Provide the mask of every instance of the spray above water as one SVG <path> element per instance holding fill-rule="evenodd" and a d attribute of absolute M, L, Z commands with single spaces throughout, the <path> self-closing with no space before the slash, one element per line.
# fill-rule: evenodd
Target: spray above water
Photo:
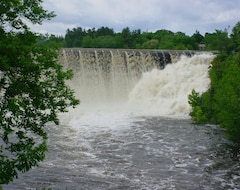
<path fill-rule="evenodd" d="M 164 70 L 160 70 L 154 69 L 151 71 L 143 74 L 141 78 L 131 91 L 129 94 L 129 102 L 131 106 L 135 109 L 138 114 L 144 115 L 159 116 L 187 116 L 191 109 L 188 103 L 188 96 L 194 88 L 197 92 L 204 92 L 208 89 L 210 81 L 208 74 L 208 70 L 213 56 L 209 54 L 199 54 L 191 57 L 181 56 L 180 60 L 174 64 L 170 64 L 166 66 Z"/>
<path fill-rule="evenodd" d="M 194 88 L 197 92 L 203 92 L 207 90 L 209 85 L 208 69 L 214 56 L 209 53 L 203 53 L 159 51 L 111 50 L 91 50 L 75 49 L 73 50 L 63 50 L 61 61 L 66 69 L 73 69 L 75 76 L 70 85 L 75 89 L 77 95 L 81 102 L 77 110 L 73 111 L 77 114 L 84 113 L 121 113 L 139 116 L 187 116 L 191 110 L 188 104 L 188 96 Z"/>

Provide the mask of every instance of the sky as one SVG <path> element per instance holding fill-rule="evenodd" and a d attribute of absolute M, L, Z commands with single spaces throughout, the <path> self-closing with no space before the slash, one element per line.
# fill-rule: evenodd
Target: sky
<path fill-rule="evenodd" d="M 112 28 L 116 32 L 121 32 L 123 28 L 129 27 L 132 30 L 141 29 L 142 32 L 154 32 L 158 30 L 165 29 L 174 32 L 182 32 L 187 35 L 191 35 L 198 31 L 203 35 L 207 32 L 211 33 L 216 30 L 222 30 L 227 29 L 230 33 L 232 28 L 240 19 L 240 0 L 66 0 L 43 0 L 43 7 L 49 11 L 54 11 L 57 16 L 49 21 L 45 21 L 42 25 L 30 27 L 35 31 L 46 34 L 45 33 L 65 36 L 67 30 L 79 27 L 84 29 L 106 27 Z"/>

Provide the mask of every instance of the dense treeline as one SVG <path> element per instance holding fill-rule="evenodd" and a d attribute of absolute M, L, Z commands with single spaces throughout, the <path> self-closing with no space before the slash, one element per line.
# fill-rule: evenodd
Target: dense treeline
<path fill-rule="evenodd" d="M 194 90 L 192 92 L 189 96 L 189 102 L 192 107 L 192 111 L 190 114 L 196 123 L 209 123 L 218 124 L 222 127 L 226 129 L 227 135 L 229 139 L 238 144 L 240 149 L 240 82 L 240 22 L 238 22 L 233 29 L 229 37 L 230 41 L 227 47 L 222 44 L 222 52 L 216 57 L 212 63 L 212 67 L 209 72 L 210 77 L 211 81 L 210 88 L 204 93 L 200 95 L 199 93 Z"/>
<path fill-rule="evenodd" d="M 227 47 L 230 42 L 227 31 L 216 30 L 215 32 L 211 33 L 205 33 L 204 36 L 197 31 L 191 36 L 186 35 L 185 33 L 179 32 L 175 33 L 171 31 L 163 29 L 155 32 L 142 32 L 140 29 L 131 31 L 128 27 L 124 28 L 121 32 L 116 32 L 112 29 L 107 27 L 102 27 L 98 29 L 93 28 L 86 30 L 80 27 L 76 28 L 68 29 L 64 37 L 60 36 L 50 35 L 51 36 L 46 35 L 41 37 L 40 42 L 43 42 L 52 44 L 56 43 L 61 47 L 66 47 L 70 48 L 72 47 L 95 48 L 118 48 L 141 49 L 161 49 L 190 50 L 199 50 L 199 46 L 201 43 L 206 50 L 223 50 Z"/>

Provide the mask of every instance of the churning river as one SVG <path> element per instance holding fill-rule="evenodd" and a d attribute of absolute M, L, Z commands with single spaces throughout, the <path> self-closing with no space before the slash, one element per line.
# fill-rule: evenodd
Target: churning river
<path fill-rule="evenodd" d="M 49 149 L 45 161 L 25 174 L 20 174 L 18 179 L 3 188 L 7 190 L 30 190 L 48 188 L 59 190 L 116 190 L 120 189 L 125 190 L 215 190 L 228 189 L 235 190 L 240 189 L 240 159 L 233 145 L 226 139 L 224 131 L 217 126 L 211 125 L 194 125 L 188 115 L 191 109 L 187 102 L 187 97 L 192 89 L 201 92 L 207 90 L 209 84 L 208 69 L 213 56 L 209 54 L 201 54 L 190 57 L 182 56 L 177 62 L 166 65 L 164 70 L 154 69 L 142 72 L 141 76 L 131 76 L 126 77 L 120 71 L 111 73 L 106 80 L 102 71 L 96 70 L 91 74 L 92 68 L 83 70 L 83 66 L 77 71 L 74 79 L 69 83 L 76 91 L 82 103 L 75 109 L 71 109 L 68 113 L 60 114 L 61 126 L 49 124 L 46 129 L 49 135 L 48 143 Z"/>

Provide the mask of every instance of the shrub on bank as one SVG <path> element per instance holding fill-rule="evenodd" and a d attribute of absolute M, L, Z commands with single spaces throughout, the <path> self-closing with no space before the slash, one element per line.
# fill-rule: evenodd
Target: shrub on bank
<path fill-rule="evenodd" d="M 190 115 L 195 122 L 199 124 L 206 123 L 218 124 L 222 127 L 226 129 L 227 136 L 234 142 L 240 145 L 240 54 L 239 50 L 240 44 L 240 21 L 233 29 L 233 33 L 231 34 L 232 46 L 232 50 L 223 52 L 219 53 L 212 63 L 212 67 L 209 72 L 211 82 L 208 91 L 201 95 L 193 89 L 192 93 L 189 96 L 189 103 L 192 108 Z"/>

